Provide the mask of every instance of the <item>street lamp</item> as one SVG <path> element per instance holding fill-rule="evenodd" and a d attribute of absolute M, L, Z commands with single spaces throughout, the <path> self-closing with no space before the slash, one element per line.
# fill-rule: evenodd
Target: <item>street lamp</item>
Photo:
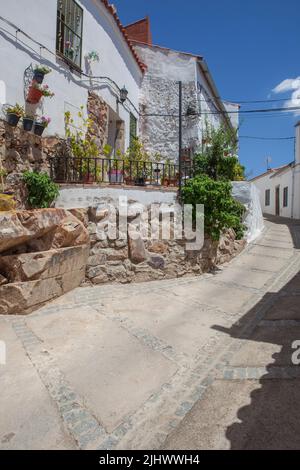
<path fill-rule="evenodd" d="M 125 102 L 128 96 L 128 92 L 126 88 L 125 89 L 125 85 L 120 91 L 120 100 L 122 104 Z"/>

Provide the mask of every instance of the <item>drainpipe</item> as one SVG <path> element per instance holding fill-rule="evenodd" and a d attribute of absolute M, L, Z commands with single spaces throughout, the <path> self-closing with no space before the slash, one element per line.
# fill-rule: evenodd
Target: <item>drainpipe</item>
<path fill-rule="evenodd" d="M 182 148 L 182 83 L 183 82 L 179 81 L 179 199 L 181 200 L 182 177 L 182 164 L 181 160 Z"/>

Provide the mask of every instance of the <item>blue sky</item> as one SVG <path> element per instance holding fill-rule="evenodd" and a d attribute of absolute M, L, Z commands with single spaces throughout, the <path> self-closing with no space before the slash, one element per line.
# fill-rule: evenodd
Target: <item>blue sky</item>
<path fill-rule="evenodd" d="M 272 93 L 273 89 L 284 80 L 300 77 L 299 49 L 300 45 L 300 0 L 216 0 L 209 2 L 198 0 L 112 0 L 118 9 L 118 13 L 123 24 L 128 24 L 145 16 L 150 15 L 154 43 L 164 46 L 204 56 L 223 99 L 235 101 L 246 100 L 287 99 L 291 97 L 290 82 L 286 82 L 285 92 L 276 94 Z M 266 156 L 270 155 L 272 159 L 271 166 L 277 166 L 292 161 L 294 157 L 294 141 L 265 141 L 240 139 L 240 160 L 246 167 L 248 176 L 253 176 L 266 170 Z M 280 137 L 294 136 L 294 125 L 300 118 L 292 114 L 281 114 L 273 117 L 262 114 L 257 117 L 244 115 L 240 133 L 247 136 Z M 280 107 L 285 105 L 284 100 L 276 103 L 246 104 L 242 109 L 269 107 Z"/>

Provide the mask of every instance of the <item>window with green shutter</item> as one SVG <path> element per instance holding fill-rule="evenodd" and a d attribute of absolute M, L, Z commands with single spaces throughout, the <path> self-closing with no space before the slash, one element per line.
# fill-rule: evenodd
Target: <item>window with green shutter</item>
<path fill-rule="evenodd" d="M 265 190 L 265 206 L 270 206 L 270 189 L 266 189 L 268 190 Z"/>
<path fill-rule="evenodd" d="M 131 146 L 134 140 L 137 136 L 137 120 L 135 116 L 131 113 L 130 114 L 130 146 Z"/>
<path fill-rule="evenodd" d="M 81 68 L 82 42 L 83 12 L 82 8 L 73 0 L 58 0 L 57 5 L 57 24 L 56 47 L 57 53 L 72 65 L 79 69 Z"/>
<path fill-rule="evenodd" d="M 283 207 L 288 207 L 288 187 L 284 187 L 283 192 Z"/>

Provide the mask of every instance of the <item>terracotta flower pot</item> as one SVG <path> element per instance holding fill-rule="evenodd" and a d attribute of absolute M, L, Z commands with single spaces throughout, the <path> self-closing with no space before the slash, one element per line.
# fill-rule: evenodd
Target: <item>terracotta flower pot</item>
<path fill-rule="evenodd" d="M 93 175 L 85 175 L 84 178 L 84 183 L 87 184 L 91 184 L 95 182 L 95 179 Z"/>
<path fill-rule="evenodd" d="M 29 89 L 26 102 L 33 104 L 37 104 L 40 100 L 42 98 L 43 94 L 40 90 L 31 85 L 29 88 Z"/>

